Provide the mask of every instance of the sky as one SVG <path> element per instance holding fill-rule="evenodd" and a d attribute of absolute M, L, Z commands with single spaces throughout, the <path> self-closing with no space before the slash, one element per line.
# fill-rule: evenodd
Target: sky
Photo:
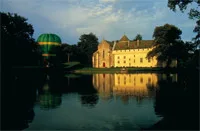
<path fill-rule="evenodd" d="M 196 23 L 195 20 L 189 19 L 187 14 L 190 8 L 196 5 L 189 5 L 185 13 L 181 13 L 178 9 L 175 13 L 167 7 L 167 0 L 1 0 L 1 11 L 6 12 L 16 13 L 28 19 L 28 23 L 32 24 L 34 29 L 34 33 L 33 37 L 37 40 L 38 36 L 44 33 L 53 33 L 59 35 L 63 43 L 73 44 L 77 44 L 81 35 L 83 34 L 87 34 L 91 32 L 95 34 L 98 38 L 100 42 L 103 38 L 110 41 L 119 40 L 125 33 L 130 40 L 134 39 L 137 34 L 141 34 L 144 40 L 151 40 L 154 30 L 156 26 L 161 26 L 167 23 L 172 24 L 176 26 L 183 31 L 181 37 L 184 41 L 189 41 L 196 35 L 193 33 L 193 29 Z"/>

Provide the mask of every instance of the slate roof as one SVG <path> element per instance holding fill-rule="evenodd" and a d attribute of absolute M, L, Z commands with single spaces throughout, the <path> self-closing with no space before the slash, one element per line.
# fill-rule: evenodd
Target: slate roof
<path fill-rule="evenodd" d="M 132 41 L 128 39 L 129 38 L 125 35 L 124 34 L 120 40 L 116 40 L 116 46 L 115 44 L 114 50 L 119 50 L 134 49 L 138 49 L 151 48 L 153 44 L 154 40 L 141 40 L 139 41 L 139 45 L 137 45 L 137 41 L 136 40 L 132 40 Z M 114 46 L 114 41 L 111 42 L 111 41 L 104 40 L 109 44 L 110 44 L 111 48 Z"/>
<path fill-rule="evenodd" d="M 137 41 L 129 41 L 129 43 L 128 45 L 128 41 L 122 41 L 124 42 L 120 41 L 118 43 L 117 42 L 115 47 L 114 50 L 118 50 L 133 49 L 138 49 L 151 48 L 153 44 L 153 40 L 140 40 L 139 42 L 139 46 L 137 46 Z"/>
<path fill-rule="evenodd" d="M 112 42 L 105 40 L 109 45 L 110 43 L 111 48 L 112 46 L 113 48 L 114 42 Z"/>
<path fill-rule="evenodd" d="M 125 35 L 124 34 L 120 40 L 121 41 L 129 41 L 128 37 Z"/>

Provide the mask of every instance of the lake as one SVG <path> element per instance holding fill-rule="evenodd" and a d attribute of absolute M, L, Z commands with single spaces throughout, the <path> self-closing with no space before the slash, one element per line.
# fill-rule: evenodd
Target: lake
<path fill-rule="evenodd" d="M 199 129 L 198 126 L 199 120 L 198 81 L 198 77 L 191 77 L 183 74 L 173 73 L 161 73 L 157 72 L 153 73 L 112 74 L 90 74 L 86 75 L 80 74 L 60 74 L 55 72 L 51 73 L 47 76 L 42 72 L 36 71 L 17 71 L 12 77 L 12 83 L 9 89 L 8 99 L 5 99 L 6 111 L 9 115 L 2 114 L 6 119 L 4 125 L 5 129 L 36 130 L 115 130 L 119 130 L 172 129 Z"/>

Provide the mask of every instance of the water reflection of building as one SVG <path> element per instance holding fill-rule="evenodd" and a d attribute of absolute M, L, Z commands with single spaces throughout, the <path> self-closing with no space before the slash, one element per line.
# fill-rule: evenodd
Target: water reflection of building
<path fill-rule="evenodd" d="M 156 86 L 157 80 L 157 75 L 155 74 L 115 74 L 114 78 L 115 80 L 115 84 L 113 88 L 113 92 L 115 92 L 117 94 L 125 94 L 129 95 L 145 97 L 149 95 L 148 94 L 147 85 L 152 86 Z"/>
<path fill-rule="evenodd" d="M 114 75 L 112 74 L 94 74 L 93 77 L 93 84 L 94 86 L 98 91 L 100 95 L 103 99 L 108 99 L 112 97 L 112 94 L 111 94 L 114 83 Z"/>
<path fill-rule="evenodd" d="M 168 77 L 164 74 L 148 73 L 142 74 L 143 73 L 139 74 L 94 74 L 93 77 L 93 84 L 94 86 L 98 91 L 101 97 L 105 98 L 103 99 L 109 99 L 113 94 L 116 98 L 121 97 L 119 98 L 123 100 L 121 101 L 127 102 L 131 96 L 136 98 L 138 102 L 142 99 L 146 97 L 154 97 L 155 95 L 155 89 L 157 88 L 157 84 L 158 80 L 162 79 L 166 79 Z M 177 81 L 177 75 L 175 74 L 170 74 L 169 77 L 170 77 L 172 81 Z"/>

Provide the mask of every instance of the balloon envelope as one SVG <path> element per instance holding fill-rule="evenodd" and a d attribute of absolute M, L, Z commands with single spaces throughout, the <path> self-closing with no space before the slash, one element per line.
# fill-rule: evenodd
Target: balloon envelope
<path fill-rule="evenodd" d="M 48 59 L 48 58 L 52 56 L 56 56 L 58 49 L 59 48 L 61 44 L 61 40 L 59 36 L 55 34 L 42 34 L 38 37 L 37 41 L 41 48 L 42 52 L 42 56 Z"/>

